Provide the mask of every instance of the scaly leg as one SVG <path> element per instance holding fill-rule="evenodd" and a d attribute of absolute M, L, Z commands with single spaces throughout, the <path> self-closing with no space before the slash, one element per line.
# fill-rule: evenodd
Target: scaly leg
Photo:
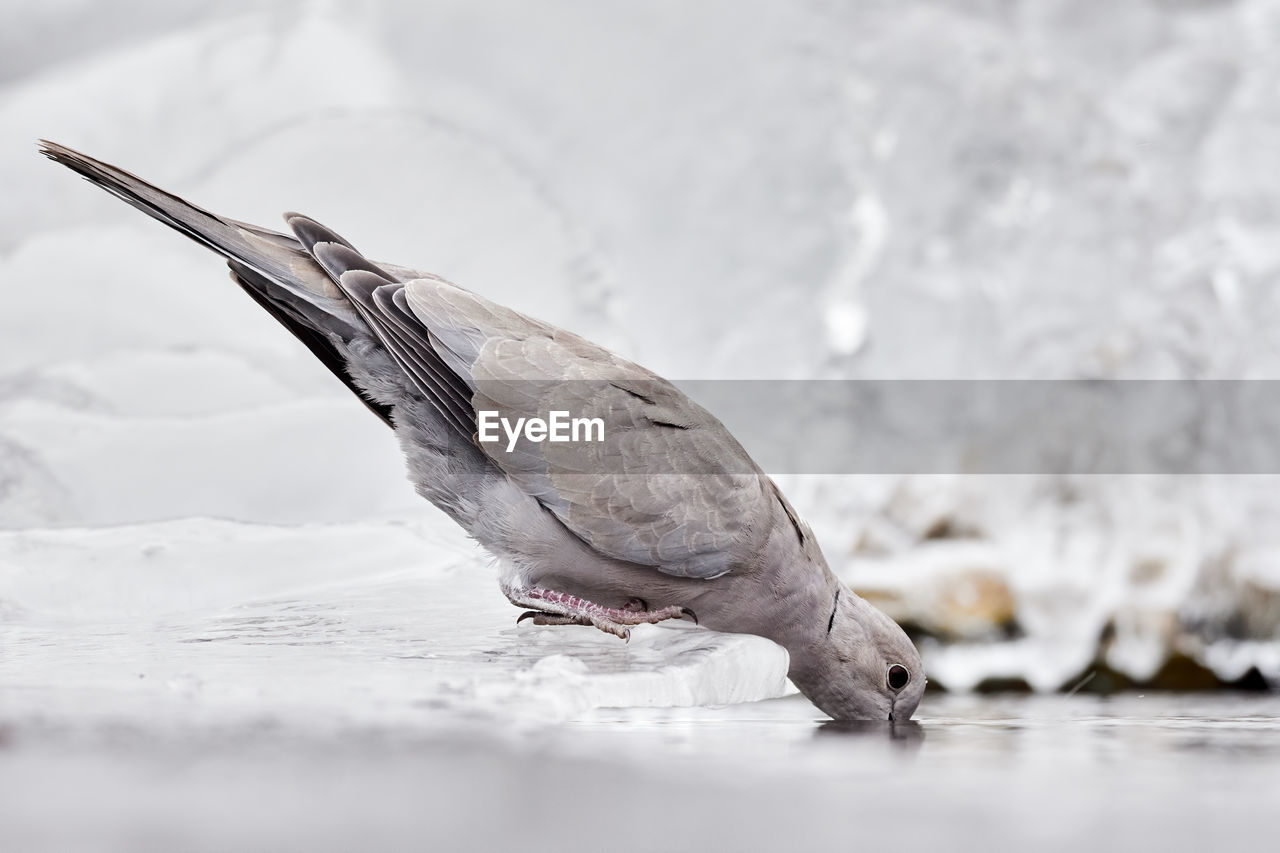
<path fill-rule="evenodd" d="M 504 586 L 503 591 L 514 605 L 531 609 L 520 616 L 516 622 L 532 619 L 535 625 L 560 625 L 573 624 L 590 625 L 626 640 L 630 638 L 629 626 L 682 618 L 689 615 L 696 624 L 697 619 L 691 610 L 678 606 L 671 606 L 649 611 L 641 599 L 631 599 L 624 608 L 610 608 L 566 593 L 535 587 L 518 589 Z"/>

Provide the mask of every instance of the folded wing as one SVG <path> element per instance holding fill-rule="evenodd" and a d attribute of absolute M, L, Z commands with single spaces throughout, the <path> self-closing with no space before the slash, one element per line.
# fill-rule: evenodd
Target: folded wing
<path fill-rule="evenodd" d="M 287 219 L 297 238 L 338 286 L 425 399 L 460 436 L 476 441 L 478 411 L 493 410 L 513 423 L 519 418 L 547 418 L 552 410 L 603 422 L 603 440 L 563 442 L 519 440 L 509 452 L 506 441 L 477 443 L 483 453 L 513 481 L 559 519 L 567 529 L 602 554 L 684 577 L 715 578 L 748 561 L 763 545 L 777 498 L 771 483 L 723 426 L 671 383 L 585 339 L 492 302 L 436 277 L 402 280 L 362 256 L 343 239 L 306 217 L 290 215 Z"/>

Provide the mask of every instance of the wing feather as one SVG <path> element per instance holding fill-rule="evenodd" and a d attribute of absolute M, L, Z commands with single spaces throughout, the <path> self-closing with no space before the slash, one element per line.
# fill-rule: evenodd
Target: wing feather
<path fill-rule="evenodd" d="M 350 244 L 312 220 L 296 216 L 288 219 L 298 239 L 336 283 L 422 395 L 459 434 L 472 439 L 480 410 L 495 410 L 504 418 L 548 418 L 552 410 L 604 422 L 603 441 L 535 442 L 521 436 L 509 452 L 506 441 L 478 443 L 482 453 L 515 484 L 538 501 L 573 533 L 601 554 L 682 577 L 715 578 L 749 562 L 763 547 L 777 501 L 771 483 L 721 423 L 666 380 L 576 335 L 524 315 L 433 276 L 404 280 L 360 255 Z"/>
<path fill-rule="evenodd" d="M 669 574 L 705 578 L 717 577 L 748 561 L 762 547 L 775 502 L 770 482 L 721 423 L 666 380 L 584 339 L 437 281 L 410 281 L 404 290 L 409 308 L 466 373 L 474 410 L 495 410 L 508 419 L 546 417 L 554 410 L 571 412 L 572 417 L 599 418 L 605 423 L 603 442 L 534 442 L 521 437 L 509 453 L 505 442 L 481 444 L 481 450 L 517 484 L 596 550 L 613 558 L 655 567 Z"/>

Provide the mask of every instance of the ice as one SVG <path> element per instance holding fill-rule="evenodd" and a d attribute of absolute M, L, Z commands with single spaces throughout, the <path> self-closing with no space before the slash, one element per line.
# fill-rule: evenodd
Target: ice
<path fill-rule="evenodd" d="M 924 725 L 888 738 L 883 731 L 815 727 L 810 705 L 790 700 L 708 709 L 598 711 L 577 723 L 542 729 L 507 729 L 491 721 L 441 730 L 407 724 L 354 727 L 283 728 L 269 720 L 239 728 L 188 718 L 184 725 L 138 730 L 123 724 L 92 731 L 51 723 L 19 730 L 0 765 L 0 847 L 33 851 L 120 849 L 213 851 L 332 850 L 421 850 L 425 844 L 481 849 L 564 850 L 566 837 L 605 838 L 651 814 L 662 845 L 689 850 L 835 848 L 854 840 L 870 849 L 894 848 L 907 840 L 934 849 L 977 851 L 999 848 L 1061 850 L 1146 848 L 1189 852 L 1225 842 L 1243 847 L 1262 839 L 1277 780 L 1276 697 L 1132 695 L 1108 700 L 1095 697 L 936 697 Z M 651 849 L 651 834 L 629 829 L 611 844 L 621 849 Z"/>
<path fill-rule="evenodd" d="M 62 714 L 67 697 L 93 697 L 81 712 L 106 719 L 145 706 L 155 725 L 191 714 L 226 720 L 273 718 L 293 726 L 326 719 L 354 727 L 403 720 L 497 716 L 511 724 L 569 719 L 598 707 L 698 705 L 753 701 L 787 693 L 785 650 L 761 638 L 643 625 L 626 644 L 592 629 L 515 626 L 518 613 L 501 597 L 491 563 L 444 520 L 279 526 L 190 518 L 139 525 L 0 533 L 0 583 L 5 621 L 1 631 L 0 681 L 9 686 L 4 704 L 7 715 Z"/>

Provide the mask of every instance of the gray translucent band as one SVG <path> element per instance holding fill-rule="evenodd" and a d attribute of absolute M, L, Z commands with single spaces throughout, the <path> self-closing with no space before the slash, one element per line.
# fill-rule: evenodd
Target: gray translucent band
<path fill-rule="evenodd" d="M 1280 382 L 1264 380 L 1138 381 L 1102 380 L 1029 381 L 959 380 L 692 380 L 673 383 L 724 423 L 765 472 L 782 474 L 1280 474 Z M 584 381 L 567 394 L 561 383 L 528 382 L 528 400 L 608 399 L 608 389 L 600 382 L 599 395 Z M 750 473 L 740 462 L 692 458 L 674 473 L 698 474 Z M 608 415 L 608 410 L 571 411 L 576 416 Z M 627 382 L 632 390 L 645 394 L 645 383 Z"/>

